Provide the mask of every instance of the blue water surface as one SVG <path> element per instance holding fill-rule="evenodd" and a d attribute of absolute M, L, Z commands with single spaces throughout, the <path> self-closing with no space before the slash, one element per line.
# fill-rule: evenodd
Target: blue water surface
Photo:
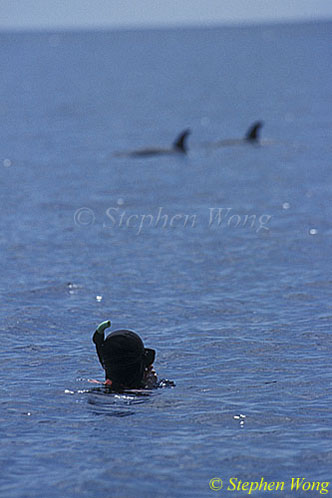
<path fill-rule="evenodd" d="M 315 481 L 331 481 L 331 354 L 332 118 L 332 23 L 221 28 L 71 33 L 4 33 L 0 35 L 1 93 L 0 109 L 1 247 L 1 383 L 0 406 L 1 455 L 0 494 L 5 497 L 170 497 L 247 496 L 247 491 L 211 491 L 208 481 L 215 477 L 248 481 L 286 481 L 285 490 L 263 496 L 320 496 L 319 491 L 293 492 L 288 485 L 293 476 Z M 87 379 L 104 379 L 91 339 L 98 322 L 111 318 L 114 328 L 131 328 L 141 335 L 146 345 L 157 349 L 155 367 L 159 375 L 176 381 L 176 388 L 160 389 L 142 396 L 108 394 Z M 115 152 L 152 145 L 168 146 L 182 129 L 190 126 L 189 154 L 136 159 L 115 156 Z M 264 119 L 261 147 L 246 143 L 217 149 L 207 144 L 221 139 L 241 138 L 251 122 Z"/>

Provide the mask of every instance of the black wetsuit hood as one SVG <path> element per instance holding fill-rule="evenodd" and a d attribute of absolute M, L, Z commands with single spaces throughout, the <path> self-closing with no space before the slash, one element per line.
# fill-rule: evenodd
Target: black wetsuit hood
<path fill-rule="evenodd" d="M 135 332 L 127 330 L 118 330 L 109 334 L 105 340 L 104 333 L 97 330 L 93 336 L 93 342 L 95 343 L 98 356 L 101 364 L 105 371 L 106 380 L 112 381 L 112 388 L 117 389 L 125 388 L 132 389 L 138 389 L 144 387 L 143 380 L 145 369 L 153 363 L 155 356 L 155 350 L 144 347 L 142 340 Z"/>

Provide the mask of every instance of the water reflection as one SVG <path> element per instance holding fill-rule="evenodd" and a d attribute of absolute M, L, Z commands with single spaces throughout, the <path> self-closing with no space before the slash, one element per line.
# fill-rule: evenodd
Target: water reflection
<path fill-rule="evenodd" d="M 106 386 L 95 387 L 88 390 L 84 390 L 84 394 L 88 394 L 88 408 L 92 409 L 93 414 L 98 416 L 102 415 L 116 417 L 125 417 L 137 414 L 136 413 L 133 408 L 144 403 L 150 402 L 151 399 L 155 392 L 148 390 L 131 390 L 120 392 L 115 392 Z"/>

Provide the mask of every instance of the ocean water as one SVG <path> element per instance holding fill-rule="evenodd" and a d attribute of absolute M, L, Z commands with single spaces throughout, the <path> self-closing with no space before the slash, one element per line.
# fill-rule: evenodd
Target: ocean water
<path fill-rule="evenodd" d="M 285 482 L 284 490 L 252 492 L 252 496 L 321 496 L 320 491 L 290 491 L 291 478 L 303 477 L 312 482 L 331 481 L 331 431 L 332 221 L 332 115 L 332 23 L 294 25 L 106 32 L 0 34 L 1 94 L 0 109 L 1 247 L 1 377 L 0 412 L 1 456 L 0 495 L 6 497 L 169 497 L 248 496 L 248 489 L 226 490 L 230 478 L 247 481 Z M 113 328 L 131 328 L 141 335 L 146 345 L 157 349 L 155 367 L 159 376 L 173 380 L 177 387 L 148 392 L 141 396 L 108 394 L 87 380 L 104 378 L 91 339 L 98 322 L 111 318 Z M 115 156 L 115 152 L 149 146 L 169 146 L 181 130 L 190 126 L 189 154 L 136 159 Z M 250 124 L 257 119 L 264 121 L 261 146 L 245 144 L 216 148 L 210 144 L 221 139 L 241 138 Z M 221 478 L 225 485 L 219 493 L 209 488 L 211 478 Z"/>

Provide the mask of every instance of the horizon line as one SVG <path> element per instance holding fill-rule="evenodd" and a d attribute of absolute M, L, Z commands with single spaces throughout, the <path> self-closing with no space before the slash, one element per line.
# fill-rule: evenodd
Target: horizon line
<path fill-rule="evenodd" d="M 332 16 L 330 17 L 307 17 L 297 18 L 289 17 L 274 19 L 268 18 L 262 19 L 240 20 L 208 21 L 203 23 L 195 22 L 185 22 L 177 21 L 169 23 L 141 23 L 137 24 L 131 23 L 121 23 L 112 25 L 100 24 L 91 25 L 87 24 L 77 25 L 56 25 L 52 26 L 46 25 L 18 26 L 0 26 L 0 34 L 5 33 L 53 33 L 82 32 L 129 31 L 139 31 L 177 29 L 202 29 L 248 27 L 271 26 L 295 24 L 327 23 L 332 22 Z"/>

